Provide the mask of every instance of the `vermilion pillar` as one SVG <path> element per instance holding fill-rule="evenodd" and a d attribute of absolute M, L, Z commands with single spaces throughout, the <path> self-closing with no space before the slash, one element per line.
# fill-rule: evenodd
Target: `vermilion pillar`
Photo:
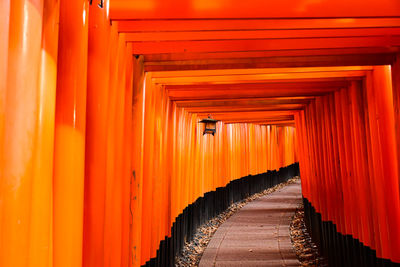
<path fill-rule="evenodd" d="M 107 145 L 106 172 L 106 196 L 105 203 L 104 240 L 105 244 L 104 257 L 105 264 L 113 265 L 115 259 L 114 250 L 115 240 L 119 234 L 117 229 L 119 229 L 119 225 L 115 225 L 115 222 L 121 218 L 116 218 L 114 212 L 114 193 L 116 189 L 115 187 L 116 180 L 120 178 L 116 174 L 117 169 L 116 168 L 116 140 L 117 136 L 116 125 L 116 105 L 117 93 L 118 53 L 118 37 L 117 26 L 115 24 L 111 27 L 110 42 L 110 71 L 109 90 L 107 119 L 106 141 Z"/>
<path fill-rule="evenodd" d="M 55 133 L 54 166 L 54 266 L 60 267 L 65 266 L 82 266 L 82 244 L 84 180 L 85 144 L 86 104 L 87 70 L 88 24 L 88 8 L 89 2 L 85 0 L 70 1 L 62 0 L 60 4 L 60 19 L 57 87 L 56 106 Z"/>
<path fill-rule="evenodd" d="M 373 166 L 373 173 L 371 173 L 371 188 L 373 196 L 375 196 L 375 209 L 374 214 L 377 219 L 377 224 L 379 228 L 379 234 L 376 249 L 376 256 L 382 258 L 389 258 L 390 256 L 388 252 L 389 248 L 387 215 L 385 209 L 385 194 L 381 177 L 384 177 L 382 163 L 382 156 L 381 147 L 379 144 L 379 136 L 377 114 L 378 110 L 376 108 L 376 92 L 373 87 L 372 73 L 368 73 L 365 80 L 365 87 L 368 104 L 368 108 L 369 144 L 371 151 L 371 162 Z"/>
<path fill-rule="evenodd" d="M 55 109 L 57 70 L 58 40 L 59 6 L 59 1 L 53 0 L 44 0 L 43 21 L 43 30 L 41 56 L 39 80 L 38 109 L 38 116 L 37 129 L 38 133 L 37 144 L 37 148 L 35 151 L 36 162 L 34 170 L 34 177 L 32 185 L 32 199 L 31 230 L 30 232 L 31 238 L 29 254 L 29 266 L 52 266 L 53 241 L 52 236 L 53 212 L 53 163 L 54 141 L 54 129 Z"/>
<path fill-rule="evenodd" d="M 132 166 L 132 174 L 130 198 L 130 210 L 132 215 L 130 229 L 130 266 L 140 266 L 141 250 L 142 207 L 143 171 L 143 157 L 144 119 L 145 97 L 143 78 L 144 76 L 143 57 L 134 60 L 133 69 L 133 82 L 132 105 L 132 145 L 132 158 L 131 162 Z"/>
<path fill-rule="evenodd" d="M 5 0 L 0 2 L 0 171 L 0 178 L 1 180 L 3 177 L 4 155 L 3 151 L 4 137 L 4 130 L 6 106 L 7 75 L 8 55 L 9 26 L 10 16 L 10 0 Z M 2 204 L 0 204 L 0 234 L 2 231 Z M 0 179 L 0 193 L 1 192 L 2 184 Z"/>
<path fill-rule="evenodd" d="M 116 43 L 117 47 L 116 60 L 110 62 L 113 62 L 112 67 L 115 71 L 111 77 L 111 94 L 110 113 L 108 125 L 112 127 L 108 138 L 109 146 L 108 154 L 112 152 L 113 158 L 109 160 L 110 164 L 107 164 L 107 198 L 108 205 L 106 205 L 106 224 L 105 241 L 107 247 L 105 261 L 108 266 L 121 266 L 121 254 L 122 236 L 121 238 L 122 224 L 122 163 L 123 163 L 122 156 L 123 140 L 124 98 L 125 89 L 123 85 L 125 80 L 124 74 L 125 66 L 125 41 L 121 35 L 117 35 Z"/>
<path fill-rule="evenodd" d="M 83 266 L 104 266 L 104 229 L 106 178 L 106 161 L 107 155 L 106 142 L 109 87 L 110 59 L 109 43 L 110 31 L 110 25 L 107 15 L 107 10 L 100 8 L 95 4 L 90 6 L 88 49 L 87 106 L 86 143 L 85 172 L 85 192 L 84 225 Z M 105 5 L 109 5 L 106 0 Z"/>
<path fill-rule="evenodd" d="M 386 207 L 386 211 L 388 219 L 389 251 L 390 259 L 395 262 L 400 262 L 400 231 L 398 226 L 400 221 L 399 180 L 398 171 L 398 157 L 396 147 L 395 122 L 393 106 L 393 100 L 391 75 L 389 66 L 374 67 L 374 88 L 376 91 L 376 107 L 378 111 L 378 123 L 380 138 L 380 142 L 382 154 L 382 162 L 384 179 L 382 179 L 381 184 L 383 186 L 384 196 Z"/>
<path fill-rule="evenodd" d="M 4 57 L 0 58 L 0 95 L 1 103 L 0 113 L 1 135 L 4 145 L 1 149 L 0 202 L 0 266 L 29 266 L 29 258 L 32 200 L 32 186 L 35 168 L 38 131 L 37 127 L 38 117 L 38 78 L 40 62 L 42 23 L 43 1 L 39 0 L 16 0 L 11 2 L 3 1 L 0 5 L 1 22 L 6 24 L 0 26 L 2 33 L 6 34 L 9 19 L 8 66 L 5 67 Z M 3 56 L 7 41 L 2 39 L 0 47 L 0 55 Z M 7 86 L 5 104 L 4 106 L 4 84 Z M 5 83 L 5 68 L 8 72 Z M 4 137 L 3 134 L 3 117 L 4 119 Z M 10 15 L 6 14 L 9 9 Z"/>
<path fill-rule="evenodd" d="M 5 108 L 5 103 L 7 83 L 7 75 L 8 53 L 9 27 L 10 17 L 10 0 L 4 0 L 0 2 L 0 151 L 2 151 L 2 147 L 4 140 L 4 130 Z M 3 164 L 2 155 L 0 152 L 0 169 L 2 169 Z M 1 209 L 0 211 L 0 230 L 1 228 Z"/>
<path fill-rule="evenodd" d="M 141 265 L 145 264 L 146 260 L 151 259 L 151 223 L 153 188 L 153 163 L 149 160 L 145 160 L 143 163 L 143 177 L 142 206 L 142 227 L 141 250 Z M 144 132 L 144 150 L 143 159 L 152 159 L 154 155 L 154 127 L 155 105 L 154 101 L 155 99 L 152 85 L 151 78 L 145 78 L 145 84 L 146 88 L 145 93 Z M 152 74 L 145 74 L 147 76 Z"/>
<path fill-rule="evenodd" d="M 130 208 L 131 198 L 131 186 L 133 181 L 132 168 L 132 111 L 133 75 L 133 69 L 132 44 L 128 44 L 125 55 L 127 62 L 126 70 L 125 90 L 124 117 L 124 138 L 123 142 L 124 146 L 123 157 L 122 186 L 122 191 L 121 195 L 122 199 L 122 240 L 121 263 L 121 267 L 128 267 L 131 261 L 130 252 L 130 233 L 131 235 L 130 227 L 132 216 Z"/>
<path fill-rule="evenodd" d="M 392 82 L 393 102 L 395 121 L 395 130 L 397 145 L 397 154 L 400 155 L 400 54 L 399 52 L 396 56 L 394 61 L 391 67 Z M 398 165 L 400 169 L 400 164 L 398 164 Z"/>

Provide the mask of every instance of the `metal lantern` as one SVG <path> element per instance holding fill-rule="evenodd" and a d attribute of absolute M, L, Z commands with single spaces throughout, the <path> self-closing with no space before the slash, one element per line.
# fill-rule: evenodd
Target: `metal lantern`
<path fill-rule="evenodd" d="M 208 134 L 212 134 L 214 137 L 214 135 L 216 132 L 216 122 L 217 124 L 218 120 L 212 119 L 212 118 L 209 114 L 208 118 L 206 118 L 200 121 L 200 123 L 204 123 L 205 124 L 205 128 L 203 134 L 203 135 Z"/>

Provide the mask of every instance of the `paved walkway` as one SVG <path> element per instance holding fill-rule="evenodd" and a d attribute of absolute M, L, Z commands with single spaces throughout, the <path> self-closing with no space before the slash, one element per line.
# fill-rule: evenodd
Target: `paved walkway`
<path fill-rule="evenodd" d="M 292 247 L 289 234 L 289 228 L 290 220 L 301 201 L 301 190 L 300 181 L 285 187 L 280 190 L 251 202 L 245 206 L 221 225 L 215 233 L 203 254 L 200 262 L 199 267 L 222 266 L 299 266 L 300 264 Z"/>

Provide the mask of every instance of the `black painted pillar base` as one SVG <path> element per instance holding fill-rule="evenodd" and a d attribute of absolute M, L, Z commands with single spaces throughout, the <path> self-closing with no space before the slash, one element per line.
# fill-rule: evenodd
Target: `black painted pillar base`
<path fill-rule="evenodd" d="M 400 267 L 400 264 L 392 262 L 388 259 L 384 259 L 376 257 L 376 251 L 366 246 L 356 238 L 354 238 L 350 235 L 344 235 L 338 232 L 335 225 L 330 221 L 323 221 L 321 218 L 321 214 L 317 212 L 308 199 L 303 197 L 304 210 L 305 214 L 304 218 L 305 220 L 305 224 L 309 232 L 314 243 L 317 245 L 320 252 L 327 260 L 329 266 L 346 267 L 357 267 L 361 266 L 374 267 L 376 266 L 381 267 Z"/>

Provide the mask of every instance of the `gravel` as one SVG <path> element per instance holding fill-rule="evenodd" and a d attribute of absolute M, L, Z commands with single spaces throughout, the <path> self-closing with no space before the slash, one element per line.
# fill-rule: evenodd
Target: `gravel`
<path fill-rule="evenodd" d="M 277 185 L 271 188 L 265 190 L 259 193 L 253 195 L 244 200 L 237 202 L 233 204 L 224 212 L 210 220 L 206 223 L 199 227 L 196 232 L 192 241 L 186 243 L 180 255 L 175 258 L 175 266 L 184 267 L 189 267 L 198 266 L 202 255 L 209 242 L 219 226 L 240 209 L 248 203 L 260 197 L 267 195 L 280 189 L 285 186 L 293 183 L 298 181 L 299 177 L 295 177 L 285 182 Z M 307 266 L 312 266 L 310 265 L 304 265 Z"/>
<path fill-rule="evenodd" d="M 317 247 L 313 242 L 311 238 L 305 225 L 304 218 L 304 209 L 302 203 L 297 209 L 292 219 L 290 226 L 290 235 L 293 247 L 296 253 L 297 257 L 301 264 L 301 266 L 328 266 L 325 259 L 319 254 Z"/>

